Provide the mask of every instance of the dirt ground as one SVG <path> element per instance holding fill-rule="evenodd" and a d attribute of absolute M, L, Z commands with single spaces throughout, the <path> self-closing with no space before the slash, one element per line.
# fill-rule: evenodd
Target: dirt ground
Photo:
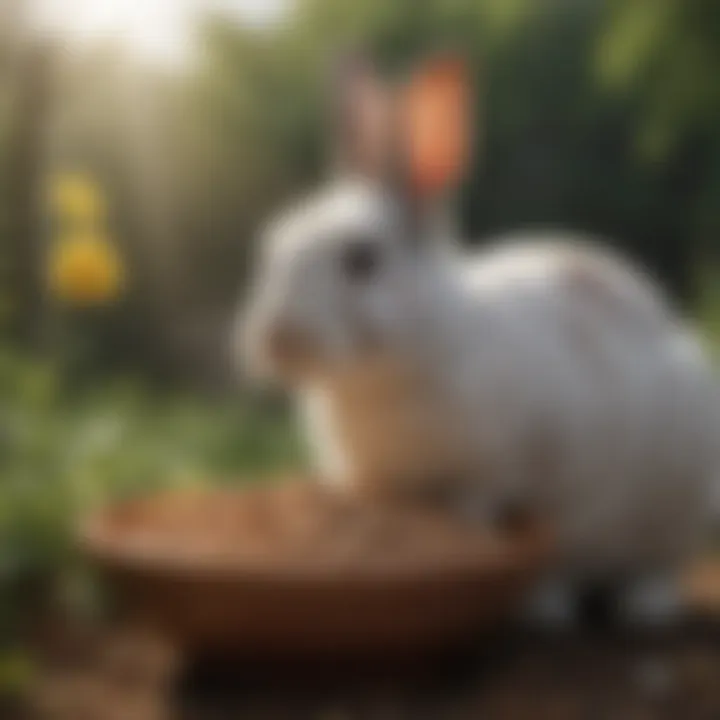
<path fill-rule="evenodd" d="M 714 562 L 698 587 L 699 604 L 693 620 L 669 632 L 631 632 L 607 626 L 577 633 L 549 633 L 532 635 L 506 629 L 469 643 L 472 651 L 420 664 L 370 663 L 348 667 L 333 658 L 330 663 L 265 664 L 256 659 L 234 666 L 185 661 L 151 635 L 118 627 L 71 627 L 67 622 L 51 623 L 38 634 L 39 673 L 25 699 L 12 706 L 0 704 L 0 720 L 720 720 L 720 567 Z"/>
<path fill-rule="evenodd" d="M 310 665 L 290 670 L 253 664 L 220 670 L 207 665 L 182 669 L 168 648 L 144 635 L 113 630 L 87 637 L 67 633 L 46 655 L 42 673 L 25 703 L 0 711 L 3 720 L 638 720 L 717 720 L 720 716 L 720 624 L 705 621 L 665 634 L 630 635 L 616 631 L 537 636 L 506 633 L 484 640 L 473 654 L 418 667 L 373 666 L 373 671 Z"/>

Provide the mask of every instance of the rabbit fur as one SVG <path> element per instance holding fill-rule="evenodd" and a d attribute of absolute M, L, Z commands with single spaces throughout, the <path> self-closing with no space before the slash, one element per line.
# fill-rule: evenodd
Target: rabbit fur
<path fill-rule="evenodd" d="M 513 234 L 491 240 L 474 253 L 463 249 L 448 223 L 427 223 L 427 232 L 408 232 L 403 204 L 384 183 L 360 173 L 347 173 L 278 217 L 266 228 L 250 301 L 240 317 L 237 341 L 249 365 L 292 387 L 319 475 L 343 490 L 375 489 L 399 494 L 436 493 L 465 517 L 485 523 L 505 503 L 520 503 L 548 519 L 558 536 L 558 562 L 534 603 L 548 615 L 567 615 L 573 586 L 623 577 L 627 608 L 669 616 L 677 604 L 673 573 L 703 542 L 712 523 L 718 471 L 718 410 L 712 366 L 694 329 L 677 314 L 650 276 L 598 241 L 570 234 L 546 232 Z M 282 357 L 273 356 L 266 341 L 277 328 L 291 328 L 304 342 Z"/>

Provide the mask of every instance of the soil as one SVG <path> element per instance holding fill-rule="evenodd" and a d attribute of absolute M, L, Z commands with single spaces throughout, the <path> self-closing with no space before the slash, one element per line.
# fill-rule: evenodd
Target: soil
<path fill-rule="evenodd" d="M 286 668 L 251 666 L 238 667 L 180 666 L 170 650 L 146 635 L 113 629 L 89 636 L 68 634 L 45 649 L 43 670 L 24 707 L 0 714 L 6 720 L 653 720 L 717 720 L 720 716 L 720 625 L 705 621 L 673 632 L 633 634 L 612 631 L 536 636 L 509 633 L 482 641 L 472 655 L 438 660 L 436 664 L 412 668 L 357 668 L 345 674 L 342 668 L 311 666 Z"/>

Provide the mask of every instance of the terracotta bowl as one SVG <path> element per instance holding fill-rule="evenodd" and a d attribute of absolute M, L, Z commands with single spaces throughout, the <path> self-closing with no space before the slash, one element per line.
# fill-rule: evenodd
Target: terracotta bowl
<path fill-rule="evenodd" d="M 527 523 L 502 536 L 458 526 L 426 512 L 393 510 L 336 500 L 310 482 L 295 482 L 261 488 L 164 493 L 112 506 L 90 517 L 81 534 L 84 549 L 99 566 L 134 619 L 163 634 L 183 652 L 204 656 L 259 656 L 313 654 L 419 653 L 447 649 L 507 619 L 547 558 L 550 545 L 547 533 Z"/>

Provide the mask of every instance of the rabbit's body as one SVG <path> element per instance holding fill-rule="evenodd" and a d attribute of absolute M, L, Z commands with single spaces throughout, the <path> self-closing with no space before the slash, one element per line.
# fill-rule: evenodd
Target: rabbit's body
<path fill-rule="evenodd" d="M 428 268 L 417 337 L 407 337 L 400 356 L 363 366 L 307 388 L 302 397 L 309 434 L 324 477 L 347 486 L 445 484 L 470 513 L 484 511 L 509 500 L 541 508 L 560 532 L 566 561 L 584 572 L 616 572 L 681 555 L 704 530 L 717 469 L 712 378 L 697 341 L 673 316 L 650 284 L 600 252 L 538 238 L 537 242 L 512 243 L 474 258 L 439 256 L 434 269 Z"/>
<path fill-rule="evenodd" d="M 409 128 L 419 135 L 389 145 L 387 95 L 371 74 L 357 72 L 345 92 L 357 100 L 356 115 L 345 118 L 352 170 L 270 226 L 256 288 L 240 336 L 251 363 L 287 383 L 298 395 L 321 476 L 343 488 L 432 493 L 479 523 L 507 503 L 518 503 L 549 519 L 559 536 L 559 571 L 583 580 L 664 574 L 691 551 L 708 530 L 720 456 L 715 447 L 719 428 L 714 375 L 696 337 L 672 310 L 652 281 L 607 250 L 573 237 L 534 236 L 499 239 L 494 248 L 466 255 L 451 238 L 438 237 L 432 207 L 455 177 L 467 145 L 450 137 L 467 129 L 461 121 L 461 77 L 454 63 L 440 62 L 422 75 L 411 96 Z M 402 172 L 387 172 L 382 166 L 398 156 L 397 149 L 408 150 Z M 637 595 L 638 608 L 659 597 L 655 582 Z"/>

